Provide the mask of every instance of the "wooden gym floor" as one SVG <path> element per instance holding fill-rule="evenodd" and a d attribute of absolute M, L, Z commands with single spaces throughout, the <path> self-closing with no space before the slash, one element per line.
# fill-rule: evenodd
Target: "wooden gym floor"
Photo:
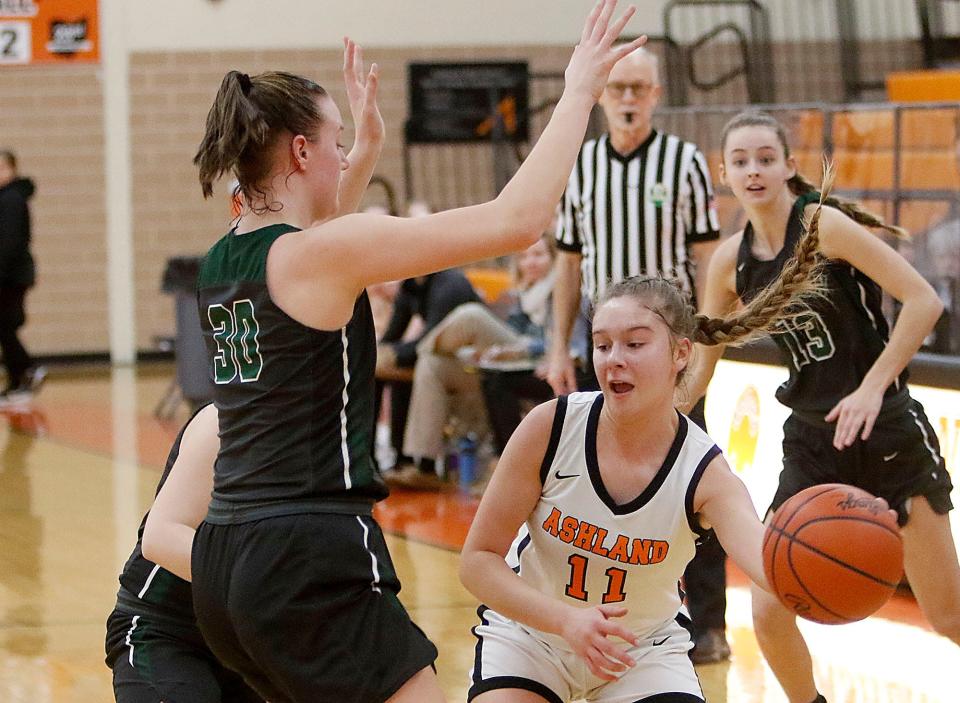
<path fill-rule="evenodd" d="M 109 672 L 103 663 L 104 620 L 114 604 L 118 572 L 134 544 L 137 525 L 150 500 L 171 441 L 186 415 L 184 410 L 169 424 L 154 419 L 151 411 L 166 389 L 172 368 L 161 366 L 107 373 L 99 370 L 52 377 L 31 410 L 0 415 L 0 700 L 4 703 L 100 703 L 113 700 Z M 475 600 L 460 585 L 456 577 L 457 552 L 477 503 L 453 491 L 442 495 L 403 493 L 394 495 L 377 509 L 404 586 L 401 596 L 413 616 L 439 646 L 439 678 L 451 701 L 464 700 L 474 649 Z M 956 682 L 960 664 L 960 649 L 932 633 L 910 598 L 897 597 L 875 617 L 862 623 L 834 628 L 806 625 L 823 691 L 833 703 L 948 703 L 958 700 Z M 701 667 L 700 674 L 707 697 L 714 703 L 781 703 L 785 700 L 759 653 L 750 625 L 749 600 L 742 576 L 733 573 L 729 592 L 728 633 L 734 652 L 732 662 Z"/>

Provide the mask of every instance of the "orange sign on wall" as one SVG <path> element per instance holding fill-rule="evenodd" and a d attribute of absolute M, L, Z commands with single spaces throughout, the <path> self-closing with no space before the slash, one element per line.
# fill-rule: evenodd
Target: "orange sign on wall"
<path fill-rule="evenodd" d="M 0 0 L 0 65 L 23 64 L 97 62 L 99 58 L 98 0 Z"/>

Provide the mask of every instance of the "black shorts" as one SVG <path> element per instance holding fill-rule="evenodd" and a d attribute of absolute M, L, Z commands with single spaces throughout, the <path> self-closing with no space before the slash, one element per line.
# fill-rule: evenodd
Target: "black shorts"
<path fill-rule="evenodd" d="M 143 615 L 137 616 L 115 610 L 108 620 L 108 643 L 116 643 L 110 649 L 108 663 L 113 671 L 113 686 L 116 703 L 263 703 L 263 699 L 244 683 L 239 675 L 223 667 L 202 643 L 198 644 L 199 632 L 194 628 L 179 628 Z"/>
<path fill-rule="evenodd" d="M 918 401 L 911 400 L 905 412 L 875 425 L 867 442 L 857 439 L 853 445 L 840 452 L 833 447 L 834 426 L 815 425 L 791 415 L 784 424 L 783 459 L 784 466 L 776 493 L 770 508 L 771 513 L 795 494 L 811 486 L 828 483 L 844 483 L 858 487 L 884 499 L 898 514 L 898 522 L 902 526 L 908 522 L 910 498 L 923 495 L 937 514 L 947 514 L 953 507 L 950 495 L 952 484 L 941 455 L 937 437 Z"/>
<path fill-rule="evenodd" d="M 200 629 L 213 652 L 226 664 L 240 672 L 270 703 L 333 701 L 340 703 L 383 702 L 401 688 L 412 676 L 434 662 L 438 650 L 412 621 L 397 597 L 400 587 L 380 528 L 370 516 L 319 513 L 274 517 L 236 525 L 201 524 L 194 541 L 192 563 L 194 605 Z"/>

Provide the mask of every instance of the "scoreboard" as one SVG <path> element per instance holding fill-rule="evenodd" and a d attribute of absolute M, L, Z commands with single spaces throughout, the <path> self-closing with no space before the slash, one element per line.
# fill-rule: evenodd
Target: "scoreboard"
<path fill-rule="evenodd" d="M 98 0 L 0 0 L 0 66 L 7 65 L 66 63 L 87 63 L 99 61 L 98 10 Z"/>

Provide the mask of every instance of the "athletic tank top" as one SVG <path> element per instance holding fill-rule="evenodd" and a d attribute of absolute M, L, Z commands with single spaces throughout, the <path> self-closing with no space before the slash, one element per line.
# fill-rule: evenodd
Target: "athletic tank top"
<path fill-rule="evenodd" d="M 239 523 L 267 517 L 308 512 L 369 512 L 372 501 L 386 496 L 387 490 L 373 464 L 375 337 L 371 308 L 365 291 L 357 298 L 351 319 L 343 328 L 333 331 L 315 330 L 292 319 L 271 300 L 266 281 L 266 260 L 270 247 L 280 237 L 297 229 L 288 225 L 274 225 L 241 235 L 232 230 L 211 248 L 202 264 L 198 281 L 199 312 L 214 381 L 214 400 L 219 412 L 220 451 L 216 462 L 213 495 L 206 521 L 217 524 Z"/>
<path fill-rule="evenodd" d="M 508 552 L 507 560 L 521 578 L 546 595 L 572 603 L 623 604 L 630 613 L 617 621 L 642 638 L 656 632 L 663 624 L 676 618 L 681 606 L 679 580 L 695 552 L 696 541 L 704 532 L 693 512 L 694 493 L 706 466 L 720 451 L 712 439 L 681 414 L 677 433 L 661 468 L 640 496 L 619 506 L 604 488 L 597 459 L 597 430 L 603 403 L 602 392 L 587 392 L 559 398 L 548 447 L 541 469 L 542 492 L 540 499 Z M 558 636 L 534 630 L 535 635 L 554 646 L 569 650 L 569 645 Z"/>
<path fill-rule="evenodd" d="M 812 301 L 810 312 L 792 323 L 780 322 L 782 332 L 772 335 L 783 355 L 790 372 L 789 378 L 777 391 L 776 398 L 806 421 L 825 425 L 823 418 L 841 399 L 855 390 L 886 345 L 889 337 L 889 329 L 881 308 L 882 292 L 879 286 L 861 271 L 841 260 L 829 260 L 826 265 L 827 298 Z M 785 264 L 793 255 L 796 245 L 803 233 L 802 217 L 805 206 L 819 201 L 819 193 L 807 193 L 796 200 L 788 221 L 784 245 L 773 260 L 759 260 L 753 254 L 754 231 L 749 221 L 745 227 L 737 258 L 736 289 L 741 301 L 748 302 L 777 277 Z M 910 400 L 906 390 L 907 370 L 886 390 L 883 413 L 900 410 Z"/>
<path fill-rule="evenodd" d="M 191 587 L 189 583 L 144 557 L 142 553 L 142 537 L 149 511 L 142 519 L 137 534 L 138 540 L 119 577 L 121 586 L 117 596 L 117 608 L 129 613 L 159 615 L 172 620 L 185 627 L 196 628 L 193 608 Z M 162 489 L 178 456 L 183 435 L 196 413 L 181 429 L 169 453 L 164 470 L 155 491 L 155 496 Z"/>

